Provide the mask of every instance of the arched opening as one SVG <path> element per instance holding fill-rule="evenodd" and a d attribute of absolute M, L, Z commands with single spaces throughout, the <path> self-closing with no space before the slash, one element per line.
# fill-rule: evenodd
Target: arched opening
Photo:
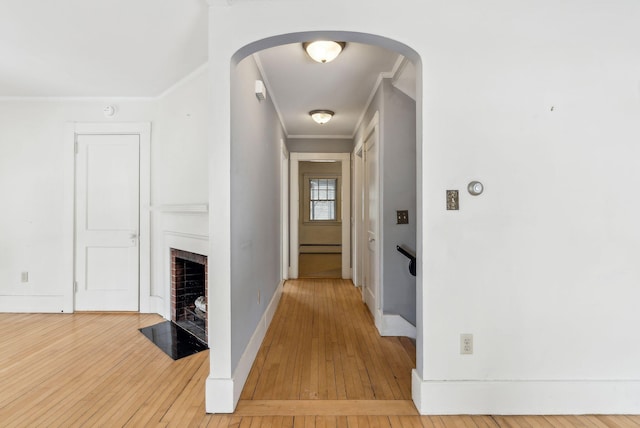
<path fill-rule="evenodd" d="M 387 38 L 370 34 L 350 32 L 323 31 L 294 33 L 274 36 L 251 43 L 236 51 L 231 60 L 230 161 L 230 201 L 229 214 L 231 227 L 230 234 L 230 289 L 228 293 L 229 308 L 218 314 L 228 313 L 227 330 L 218 334 L 227 336 L 229 347 L 227 356 L 224 349 L 211 353 L 212 374 L 213 367 L 228 364 L 228 374 L 232 381 L 233 398 L 232 407 L 236 404 L 261 340 L 260 334 L 264 335 L 274 309 L 267 302 L 261 301 L 261 296 L 278 295 L 279 289 L 261 289 L 256 280 L 256 270 L 266 271 L 272 283 L 276 271 L 283 280 L 287 276 L 280 267 L 285 267 L 283 251 L 273 253 L 260 261 L 261 265 L 243 265 L 247 259 L 256 264 L 255 251 L 266 252 L 265 243 L 284 237 L 283 229 L 258 241 L 255 238 L 260 221 L 254 209 L 250 211 L 248 202 L 268 205 L 270 199 L 282 194 L 282 159 L 282 146 L 275 143 L 287 139 L 286 135 L 270 129 L 268 138 L 273 144 L 265 144 L 247 151 L 245 147 L 233 146 L 237 138 L 260 127 L 250 127 L 238 116 L 233 83 L 238 68 L 246 58 L 260 51 L 285 44 L 299 43 L 316 38 L 323 38 L 379 46 L 403 55 L 417 69 L 416 76 L 420 76 L 421 63 L 417 53 L 405 45 Z M 415 83 L 414 145 L 415 167 L 413 178 L 415 208 L 411 217 L 415 227 L 414 238 L 420 234 L 421 226 L 421 172 L 420 158 L 421 126 L 421 107 L 420 82 L 418 77 Z M 379 331 L 385 322 L 378 315 L 382 316 L 384 311 L 383 302 L 384 290 L 380 290 L 374 303 L 369 305 Z M 421 329 L 416 321 L 421 319 L 421 306 L 416 304 L 421 287 L 421 276 L 418 272 L 414 300 L 414 324 L 418 326 L 415 336 L 420 349 Z M 361 145 L 367 141 L 370 120 L 366 119 L 361 126 L 361 131 L 354 133 L 353 146 Z M 272 206 L 276 208 L 268 212 L 267 222 L 273 223 L 277 210 L 281 228 L 285 217 L 281 212 L 285 204 L 280 200 Z M 273 166 L 278 165 L 277 172 L 267 178 L 259 174 L 267 160 Z M 349 240 L 355 246 L 364 247 L 362 232 Z M 257 312 L 249 308 L 247 302 L 256 300 L 262 306 Z M 414 239 L 416 256 L 420 258 L 420 239 Z M 349 257 L 352 263 L 359 257 L 350 251 Z M 259 182 L 261 187 L 255 191 L 247 190 Z M 214 324 L 210 329 L 212 337 L 217 335 Z M 242 107 L 242 114 L 251 115 L 250 111 Z M 255 141 L 260 139 L 254 135 L 247 138 Z M 259 109 L 260 105 L 254 103 L 253 108 Z M 209 408 L 208 411 L 223 411 Z M 281 251 L 284 245 L 280 242 Z"/>

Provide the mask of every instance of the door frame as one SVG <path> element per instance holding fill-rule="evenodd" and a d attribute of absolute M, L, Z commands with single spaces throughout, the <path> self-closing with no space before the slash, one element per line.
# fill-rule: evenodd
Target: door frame
<path fill-rule="evenodd" d="M 289 279 L 290 257 L 290 241 L 289 237 L 290 231 L 290 207 L 289 203 L 290 199 L 290 195 L 289 188 L 290 184 L 289 175 L 290 171 L 289 160 L 290 154 L 283 140 L 280 140 L 281 148 L 281 232 L 282 236 L 281 247 L 281 266 L 282 264 L 281 274 L 283 280 Z"/>
<path fill-rule="evenodd" d="M 342 229 L 341 234 L 342 256 L 342 279 L 351 279 L 351 172 L 351 153 L 310 153 L 290 152 L 290 159 L 290 253 L 289 278 L 298 278 L 299 240 L 299 208 L 300 204 L 299 185 L 299 161 L 332 161 L 341 162 L 342 177 L 341 196 L 341 217 Z"/>
<path fill-rule="evenodd" d="M 67 243 L 64 250 L 65 258 L 69 262 L 66 277 L 69 285 L 65 288 L 64 308 L 62 312 L 73 312 L 75 308 L 75 289 L 74 285 L 75 277 L 75 213 L 76 147 L 77 135 L 136 135 L 140 136 L 139 179 L 139 232 L 138 236 L 139 254 L 139 313 L 146 313 L 150 311 L 150 223 L 150 179 L 150 160 L 151 126 L 150 122 L 104 123 L 67 123 L 65 137 L 65 176 L 64 213 L 65 223 L 63 231 Z"/>
<path fill-rule="evenodd" d="M 353 219 L 352 224 L 352 252 L 353 254 L 352 261 L 353 282 L 356 287 L 360 287 L 364 290 L 363 284 L 364 278 L 363 268 L 364 264 L 363 259 L 363 249 L 364 199 L 363 200 L 364 182 L 364 154 L 363 139 L 360 137 L 352 153 L 353 175 L 352 201 L 353 211 L 352 215 Z"/>
<path fill-rule="evenodd" d="M 362 205 L 363 215 L 361 221 L 362 223 L 360 228 L 361 234 L 359 241 L 362 251 L 361 267 L 362 275 L 362 293 L 363 301 L 366 301 L 365 294 L 367 286 L 366 282 L 368 279 L 369 252 L 368 231 L 367 223 L 368 217 L 368 200 L 366 196 L 368 190 L 367 186 L 369 185 L 368 176 L 366 148 L 366 143 L 371 136 L 375 135 L 376 156 L 377 168 L 376 181 L 375 185 L 378 198 L 377 207 L 377 223 L 375 232 L 376 236 L 375 248 L 378 281 L 374 291 L 374 308 L 369 308 L 375 322 L 376 327 L 381 331 L 381 326 L 384 284 L 383 281 L 383 269 L 384 265 L 382 251 L 384 243 L 383 232 L 384 234 L 384 227 L 382 215 L 383 199 L 383 195 L 381 183 L 381 177 L 383 169 L 382 164 L 379 111 L 376 111 L 366 127 L 363 136 L 360 149 L 362 152 L 362 179 L 360 183 L 363 196 Z"/>

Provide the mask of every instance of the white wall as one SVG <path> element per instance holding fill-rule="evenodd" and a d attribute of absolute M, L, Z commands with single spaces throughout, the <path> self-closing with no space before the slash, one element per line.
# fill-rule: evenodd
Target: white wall
<path fill-rule="evenodd" d="M 66 249 L 71 239 L 64 227 L 67 221 L 63 198 L 74 190 L 65 186 L 69 142 L 65 140 L 65 127 L 68 122 L 152 122 L 151 165 L 152 206 L 206 204 L 208 197 L 206 150 L 209 100 L 207 92 L 207 74 L 203 69 L 159 98 L 136 99 L 0 99 L 0 194 L 2 198 L 0 216 L 0 311 L 35 312 L 61 312 L 64 308 L 64 295 L 71 291 L 72 271 L 71 261 L 66 255 Z M 162 206 L 152 216 L 152 294 L 164 298 L 162 255 L 156 250 L 162 241 Z M 171 228 L 193 233 L 194 228 L 207 233 L 206 211 L 181 221 Z M 118 114 L 112 119 L 105 119 L 102 110 L 106 104 L 116 105 Z M 29 283 L 21 283 L 21 272 L 29 272 Z M 165 312 L 162 305 L 141 309 Z"/>
<path fill-rule="evenodd" d="M 409 0 L 399 7 L 380 0 L 331 1 L 320 11 L 308 2 L 256 2 L 212 0 L 210 45 L 211 61 L 219 64 L 212 70 L 214 106 L 210 160 L 215 167 L 228 168 L 229 90 L 228 61 L 239 48 L 246 51 L 309 37 L 329 28 L 341 30 L 328 35 L 339 40 L 376 41 L 421 61 L 418 67 L 418 211 L 420 217 L 418 249 L 418 361 L 413 388 L 414 400 L 422 413 L 473 413 L 640 412 L 640 342 L 627 340 L 635 335 L 640 316 L 635 307 L 640 297 L 640 266 L 636 261 L 640 255 L 639 203 L 632 195 L 640 180 L 637 164 L 639 140 L 640 5 L 634 0 L 556 2 L 549 0 L 523 4 L 506 0 L 445 2 Z M 459 356 L 459 333 L 474 333 L 475 347 L 473 356 Z M 445 211 L 445 190 L 461 190 L 460 211 Z M 465 193 L 466 184 L 475 178 L 486 184 L 485 194 L 475 198 Z M 228 235 L 220 233 L 212 246 L 232 247 Z M 227 361 L 223 348 L 213 355 L 212 368 Z M 226 213 L 212 214 L 211 223 L 225 225 Z M 307 36 L 268 37 L 308 31 Z M 400 44 L 366 35 L 390 36 Z M 230 194 L 219 192 L 220 201 L 227 202 Z M 228 305 L 223 299 L 218 308 L 223 314 Z"/>
<path fill-rule="evenodd" d="M 152 249 L 151 310 L 170 318 L 170 279 L 168 273 L 168 252 L 180 242 L 183 250 L 190 251 L 194 248 L 199 248 L 198 241 L 208 241 L 208 181 L 207 141 L 211 108 L 207 70 L 206 66 L 197 70 L 174 86 L 157 100 L 157 119 L 153 122 L 152 173 Z M 193 251 L 206 255 L 209 251 Z"/>
<path fill-rule="evenodd" d="M 639 103 L 640 49 L 639 4 L 631 1 L 607 2 L 539 2 L 530 7 L 512 7 L 505 2 L 495 2 L 493 8 L 484 10 L 467 1 L 463 8 L 450 7 L 437 9 L 424 37 L 447 35 L 425 53 L 424 165 L 426 204 L 424 237 L 425 303 L 424 379 L 479 380 L 549 381 L 532 397 L 541 397 L 539 404 L 506 385 L 483 383 L 477 391 L 490 401 L 473 405 L 460 398 L 458 403 L 434 385 L 444 398 L 433 403 L 449 411 L 485 408 L 513 412 L 533 411 L 564 412 L 640 411 L 639 383 L 622 381 L 640 380 L 640 343 L 626 340 L 640 322 L 640 312 L 633 308 L 640 297 L 640 264 L 640 229 L 637 223 L 640 204 L 632 195 L 640 177 L 636 161 L 640 152 Z M 474 356 L 458 356 L 459 333 L 474 333 Z M 445 211 L 445 189 L 461 190 L 460 212 Z M 486 193 L 475 198 L 464 191 L 468 182 L 477 179 L 485 183 Z M 610 395 L 600 380 L 620 381 L 618 392 Z M 459 382 L 460 388 L 472 389 L 468 382 Z"/>
<path fill-rule="evenodd" d="M 152 153 L 152 198 L 154 205 L 171 204 L 200 204 L 208 201 L 208 168 L 205 154 L 208 150 L 207 143 L 211 105 L 210 88 L 206 67 L 201 67 L 176 85 L 158 100 L 157 117 L 154 123 L 154 145 L 155 149 Z"/>
<path fill-rule="evenodd" d="M 64 140 L 66 122 L 99 122 L 106 121 L 101 109 L 108 104 L 117 104 L 118 114 L 112 121 L 151 121 L 155 113 L 156 106 L 153 101 L 109 100 L 98 100 L 32 99 L 14 100 L 0 100 L 0 194 L 2 198 L 0 216 L 0 311 L 33 312 L 61 312 L 64 308 L 64 296 L 72 288 L 72 267 L 67 256 L 66 245 L 73 237 L 65 235 L 65 208 L 63 202 L 65 195 L 74 190 L 65 188 L 66 158 L 65 151 L 73 146 Z M 29 271 L 29 283 L 21 283 L 21 274 Z"/>

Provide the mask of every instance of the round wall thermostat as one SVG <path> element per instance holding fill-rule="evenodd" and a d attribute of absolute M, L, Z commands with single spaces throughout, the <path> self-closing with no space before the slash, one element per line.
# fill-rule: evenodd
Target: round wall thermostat
<path fill-rule="evenodd" d="M 469 183 L 468 188 L 468 192 L 472 195 L 476 196 L 481 194 L 483 192 L 484 188 L 482 183 L 478 181 L 473 181 Z"/>
<path fill-rule="evenodd" d="M 105 116 L 106 117 L 112 117 L 115 115 L 116 109 L 113 105 L 108 105 L 103 108 L 103 113 Z"/>

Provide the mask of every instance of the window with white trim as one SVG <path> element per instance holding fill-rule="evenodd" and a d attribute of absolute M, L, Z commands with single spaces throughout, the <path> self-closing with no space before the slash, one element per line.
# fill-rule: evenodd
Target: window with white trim
<path fill-rule="evenodd" d="M 336 221 L 337 217 L 337 187 L 338 185 L 337 178 L 309 178 L 309 221 Z"/>

